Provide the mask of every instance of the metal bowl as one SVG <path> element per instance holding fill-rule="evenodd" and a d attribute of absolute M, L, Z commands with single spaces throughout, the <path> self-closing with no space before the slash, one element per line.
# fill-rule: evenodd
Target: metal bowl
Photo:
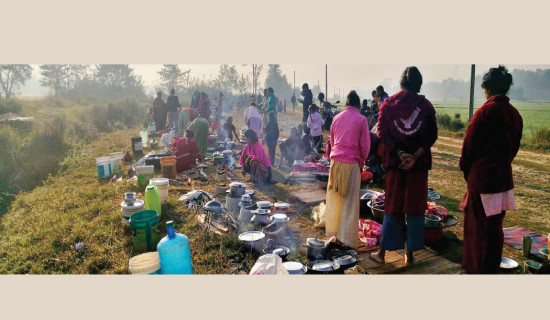
<path fill-rule="evenodd" d="M 425 214 L 425 227 L 430 228 L 436 228 L 440 227 L 440 224 L 442 220 L 440 217 L 432 214 Z"/>
<path fill-rule="evenodd" d="M 529 271 L 530 273 L 537 274 L 542 268 L 542 264 L 532 261 L 527 261 L 524 263 L 526 271 Z"/>
<path fill-rule="evenodd" d="M 502 257 L 501 260 L 500 268 L 503 269 L 510 270 L 514 269 L 518 267 L 518 262 L 510 258 L 504 257 Z"/>
<path fill-rule="evenodd" d="M 290 262 L 283 262 L 283 265 L 290 275 L 301 275 L 305 274 L 307 270 L 305 266 L 302 263 L 293 261 L 288 261 Z"/>
<path fill-rule="evenodd" d="M 286 261 L 287 256 L 290 254 L 290 250 L 288 247 L 277 245 L 271 245 L 273 246 L 269 246 L 264 249 L 263 250 L 264 254 L 276 254 L 280 256 L 283 261 Z"/>
<path fill-rule="evenodd" d="M 379 223 L 383 223 L 384 215 L 385 213 L 383 205 L 381 206 L 377 204 L 373 205 L 372 200 L 367 202 L 367 205 L 371 210 L 373 214 L 374 220 Z"/>
<path fill-rule="evenodd" d="M 349 251 L 330 251 L 327 255 L 327 259 L 332 261 L 338 263 L 342 268 L 347 269 L 354 266 L 356 264 L 357 260 L 357 254 L 355 251 L 351 250 Z"/>
<path fill-rule="evenodd" d="M 241 233 L 238 237 L 238 238 L 243 244 L 247 249 L 254 250 L 258 252 L 261 252 L 265 245 L 265 235 L 263 232 L 259 231 L 249 231 L 247 232 Z"/>

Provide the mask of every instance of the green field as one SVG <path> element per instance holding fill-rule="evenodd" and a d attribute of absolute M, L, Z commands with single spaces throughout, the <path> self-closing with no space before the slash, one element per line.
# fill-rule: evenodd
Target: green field
<path fill-rule="evenodd" d="M 528 136 L 532 134 L 535 128 L 550 128 L 550 102 L 527 102 L 511 101 L 512 105 L 517 108 L 523 118 L 524 124 L 524 135 Z M 448 114 L 452 117 L 458 112 L 461 116 L 462 121 L 468 121 L 468 101 L 432 101 L 435 108 L 438 113 L 443 113 Z M 474 106 L 474 113 L 483 103 L 483 101 L 475 101 Z"/>

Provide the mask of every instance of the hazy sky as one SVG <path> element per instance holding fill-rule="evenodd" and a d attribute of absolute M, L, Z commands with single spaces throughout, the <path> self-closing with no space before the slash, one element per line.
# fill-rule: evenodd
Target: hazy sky
<path fill-rule="evenodd" d="M 343 93 L 353 89 L 370 92 L 379 84 L 386 86 L 397 86 L 401 73 L 407 65 L 403 64 L 387 65 L 347 65 L 328 65 L 328 93 L 330 97 L 339 90 Z M 325 65 L 299 65 L 281 64 L 281 70 L 292 83 L 293 79 L 293 72 L 296 71 L 296 86 L 300 87 L 302 83 L 307 82 L 312 87 L 318 83 L 325 92 Z M 456 79 L 469 80 L 470 74 L 470 65 L 416 65 L 420 70 L 423 76 L 424 82 L 439 81 L 450 77 Z M 158 76 L 157 71 L 161 69 L 162 65 L 145 64 L 131 65 L 137 74 L 142 76 L 147 92 L 151 91 L 158 82 Z M 191 76 L 207 79 L 217 76 L 220 65 L 216 64 L 180 65 L 182 69 L 191 69 Z M 21 90 L 23 95 L 37 95 L 48 94 L 48 90 L 39 86 L 39 65 L 34 65 L 33 79 Z M 518 69 L 534 70 L 539 69 L 549 69 L 550 65 L 507 65 L 509 70 Z M 494 65 L 476 65 L 476 74 L 482 74 Z M 251 74 L 252 66 L 237 65 L 239 71 Z M 264 64 L 264 70 L 260 78 L 260 87 L 263 86 L 268 66 Z"/>

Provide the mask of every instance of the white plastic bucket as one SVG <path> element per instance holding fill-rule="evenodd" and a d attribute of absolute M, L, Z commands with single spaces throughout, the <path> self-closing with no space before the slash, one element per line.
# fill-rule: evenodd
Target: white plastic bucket
<path fill-rule="evenodd" d="M 121 174 L 122 172 L 122 159 L 121 155 L 120 157 L 116 156 L 118 157 L 110 157 L 110 162 L 112 174 Z"/>
<path fill-rule="evenodd" d="M 101 158 L 96 158 L 96 163 L 98 174 L 98 178 L 102 179 L 110 177 L 112 173 L 111 168 L 110 157 L 99 157 Z"/>
<path fill-rule="evenodd" d="M 144 201 L 142 200 L 137 200 L 130 206 L 125 203 L 127 202 L 122 202 L 121 205 L 122 223 L 128 226 L 130 226 L 129 221 L 130 217 L 135 213 L 144 210 Z"/>
<path fill-rule="evenodd" d="M 166 202 L 168 198 L 169 184 L 169 179 L 165 178 L 154 178 L 150 180 L 150 184 L 155 186 L 158 191 L 160 196 L 161 204 L 167 203 Z"/>
<path fill-rule="evenodd" d="M 160 274 L 160 261 L 158 252 L 148 252 L 132 257 L 129 261 L 129 269 L 130 273 L 135 275 L 142 274 L 140 275 L 153 274 Z"/>

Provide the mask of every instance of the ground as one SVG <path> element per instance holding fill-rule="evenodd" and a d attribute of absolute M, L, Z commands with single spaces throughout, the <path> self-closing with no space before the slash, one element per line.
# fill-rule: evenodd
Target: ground
<path fill-rule="evenodd" d="M 130 137 L 138 132 L 140 127 L 101 135 L 98 139 L 76 148 L 62 163 L 60 173 L 51 177 L 33 191 L 19 195 L 8 213 L 0 218 L 0 273 L 65 274 L 108 273 L 128 273 L 128 259 L 133 256 L 130 230 L 121 224 L 120 205 L 125 191 L 144 192 L 131 182 L 98 182 L 94 159 L 115 151 L 125 151 L 130 149 Z M 550 233 L 550 155 L 521 150 L 513 165 L 518 211 L 507 213 L 504 226 L 520 226 L 542 234 Z M 176 231 L 186 234 L 190 240 L 194 269 L 197 274 L 227 274 L 240 265 L 229 259 L 242 251 L 236 233 L 225 236 L 212 236 L 205 242 L 202 229 L 194 216 L 177 201 L 180 194 L 190 190 L 191 186 L 172 187 L 168 202 L 163 208 L 159 229 L 161 236 L 166 233 L 164 221 L 175 220 Z M 462 141 L 455 138 L 440 136 L 433 149 L 434 165 L 429 177 L 429 185 L 443 196 L 438 203 L 448 208 L 450 213 L 458 217 L 459 225 L 445 230 L 443 240 L 431 249 L 440 255 L 454 262 L 460 263 L 462 246 L 462 231 L 463 215 L 458 209 L 458 205 L 465 191 L 465 184 L 457 165 Z M 323 230 L 313 228 L 313 221 L 310 217 L 312 208 L 294 202 L 298 216 L 292 223 L 292 227 L 300 232 L 301 243 L 308 236 L 323 236 Z M 289 186 L 282 183 L 288 172 L 276 169 L 273 176 L 280 183 L 258 190 L 258 197 L 289 201 L 288 192 L 299 190 L 300 186 Z M 297 107 L 295 112 L 289 111 L 279 115 L 281 138 L 287 137 L 291 127 L 297 125 L 301 117 L 301 108 Z M 505 245 L 504 255 L 523 263 L 521 252 Z M 305 248 L 298 246 L 291 259 L 306 262 Z M 242 112 L 231 110 L 237 129 L 243 125 Z M 193 186 L 211 192 L 215 190 L 213 178 L 209 183 Z M 244 260 L 250 268 L 255 258 L 249 254 Z M 74 250 L 77 242 L 84 242 L 85 251 Z M 208 172 L 213 177 L 215 169 L 211 168 Z"/>

